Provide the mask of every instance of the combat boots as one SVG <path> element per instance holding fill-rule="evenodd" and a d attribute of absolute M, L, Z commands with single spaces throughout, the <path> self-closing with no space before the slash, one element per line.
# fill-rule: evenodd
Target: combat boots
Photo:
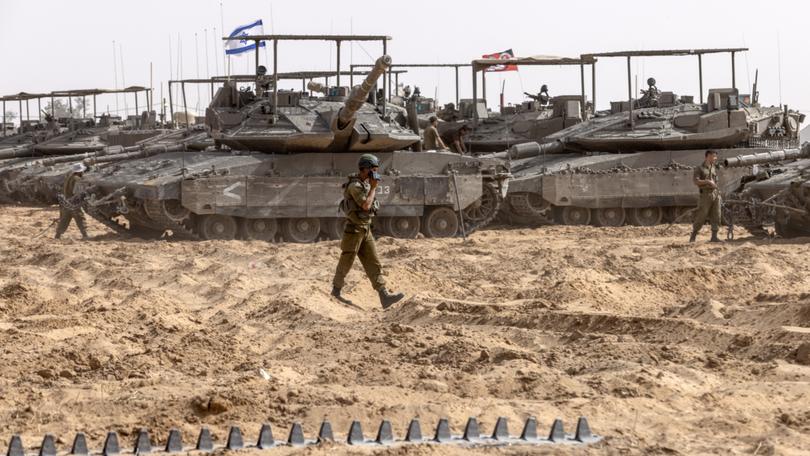
<path fill-rule="evenodd" d="M 690 236 L 689 241 L 690 243 L 694 243 L 696 240 L 697 234 L 698 236 L 699 229 L 693 229 L 693 230 Z"/>
<path fill-rule="evenodd" d="M 718 235 L 718 231 L 713 229 L 710 241 L 711 242 L 717 243 L 722 242 L 719 238 Z"/>
<path fill-rule="evenodd" d="M 379 288 L 378 292 L 381 304 L 384 310 L 388 308 L 405 297 L 403 293 L 390 294 L 385 288 Z"/>

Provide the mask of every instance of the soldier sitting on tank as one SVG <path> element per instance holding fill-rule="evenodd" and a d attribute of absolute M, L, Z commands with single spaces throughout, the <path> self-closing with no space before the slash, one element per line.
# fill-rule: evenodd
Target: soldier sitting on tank
<path fill-rule="evenodd" d="M 345 277 L 351 269 L 355 257 L 359 258 L 364 269 L 374 288 L 378 293 L 382 308 L 386 309 L 404 298 L 403 293 L 391 294 L 386 290 L 382 266 L 376 251 L 376 246 L 371 227 L 373 218 L 379 207 L 379 203 L 376 199 L 376 190 L 381 178 L 379 174 L 379 159 L 371 154 L 363 154 L 358 161 L 359 173 L 350 175 L 348 181 L 345 185 L 341 210 L 346 214 L 347 220 L 340 246 L 341 253 L 333 281 L 332 296 L 343 302 L 350 302 L 340 295 L 345 282 Z"/>
<path fill-rule="evenodd" d="M 660 92 L 656 85 L 656 80 L 650 76 L 647 81 L 648 86 L 648 90 L 641 90 L 642 96 L 637 103 L 638 107 L 643 108 L 649 108 L 658 106 L 658 100 L 660 96 Z"/>
<path fill-rule="evenodd" d="M 548 88 L 546 84 L 542 84 L 540 91 L 537 95 L 528 94 L 530 93 L 526 92 L 523 93 L 533 100 L 538 102 L 542 106 L 548 106 L 551 100 L 551 98 L 548 92 Z"/>
<path fill-rule="evenodd" d="M 470 132 L 470 128 L 463 124 L 460 128 L 443 133 L 441 138 L 451 151 L 461 154 L 467 153 L 464 141 L 464 136 Z"/>
<path fill-rule="evenodd" d="M 423 150 L 446 150 L 447 147 L 438 132 L 438 118 L 435 116 L 430 116 L 429 121 L 430 125 L 424 130 L 423 137 Z"/>
<path fill-rule="evenodd" d="M 71 220 L 75 220 L 76 224 L 79 229 L 83 239 L 88 239 L 84 215 L 81 205 L 82 195 L 76 194 L 75 189 L 76 185 L 81 179 L 83 174 L 87 168 L 83 163 L 77 163 L 71 168 L 71 172 L 66 178 L 63 187 L 62 193 L 57 195 L 60 206 L 60 214 L 56 230 L 55 239 L 59 239 L 65 232 L 68 228 Z"/>
<path fill-rule="evenodd" d="M 703 224 L 709 219 L 712 233 L 710 242 L 721 242 L 718 236 L 718 232 L 721 219 L 721 208 L 722 202 L 721 197 L 717 183 L 717 173 L 715 164 L 719 155 L 713 150 L 706 150 L 704 162 L 694 170 L 693 181 L 700 191 L 699 202 L 695 214 L 692 231 L 689 242 L 695 242 L 697 236 Z"/>
<path fill-rule="evenodd" d="M 257 69 L 256 94 L 257 97 L 262 97 L 271 90 L 273 83 L 273 79 L 271 75 L 267 75 L 267 70 L 265 66 L 259 65 Z"/>

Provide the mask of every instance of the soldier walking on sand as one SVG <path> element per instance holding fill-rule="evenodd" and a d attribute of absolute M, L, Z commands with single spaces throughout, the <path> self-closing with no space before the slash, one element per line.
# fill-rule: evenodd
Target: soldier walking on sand
<path fill-rule="evenodd" d="M 77 201 L 74 197 L 76 184 L 81 178 L 87 168 L 83 163 L 78 163 L 72 166 L 71 172 L 66 178 L 63 187 L 62 195 L 58 195 L 60 207 L 60 215 L 56 230 L 55 239 L 59 239 L 69 226 L 71 220 L 75 220 L 83 239 L 87 239 L 86 225 L 83 211 L 81 207 L 81 201 Z"/>
<path fill-rule="evenodd" d="M 721 206 L 722 202 L 717 182 L 717 173 L 715 164 L 718 157 L 717 152 L 713 150 L 706 150 L 704 162 L 694 170 L 693 181 L 700 191 L 699 200 L 693 223 L 693 229 L 689 241 L 694 242 L 702 226 L 708 218 L 711 225 L 711 229 L 712 233 L 710 242 L 721 242 L 718 236 L 718 232 L 721 219 Z"/>
<path fill-rule="evenodd" d="M 343 302 L 348 302 L 341 294 L 346 276 L 351 269 L 355 257 L 359 258 L 368 277 L 378 294 L 383 310 L 404 298 L 403 293 L 391 294 L 386 290 L 382 267 L 376 251 L 375 241 L 371 229 L 372 220 L 379 206 L 376 196 L 376 190 L 381 178 L 379 174 L 379 160 L 375 155 L 365 154 L 359 158 L 359 173 L 350 175 L 348 181 L 344 186 L 343 200 L 341 204 L 342 211 L 346 214 L 347 220 L 340 246 L 341 253 L 333 281 L 332 296 Z"/>

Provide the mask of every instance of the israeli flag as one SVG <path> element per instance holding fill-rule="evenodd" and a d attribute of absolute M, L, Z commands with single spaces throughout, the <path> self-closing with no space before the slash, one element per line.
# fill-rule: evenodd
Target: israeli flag
<path fill-rule="evenodd" d="M 239 39 L 237 38 L 251 35 L 260 35 L 264 34 L 263 27 L 263 21 L 260 19 L 250 24 L 239 26 L 228 37 L 237 39 L 227 40 L 225 42 L 226 55 L 237 55 L 255 50 L 256 46 L 255 41 L 251 40 Z M 259 45 L 261 47 L 265 47 L 265 42 L 260 40 Z"/>

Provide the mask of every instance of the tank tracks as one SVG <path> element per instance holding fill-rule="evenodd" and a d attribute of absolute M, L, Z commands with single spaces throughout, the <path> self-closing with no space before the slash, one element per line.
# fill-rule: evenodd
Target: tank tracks
<path fill-rule="evenodd" d="M 560 418 L 554 421 L 547 436 L 538 436 L 536 417 L 530 417 L 525 422 L 520 437 L 510 435 L 506 418 L 502 417 L 497 420 L 492 435 L 482 435 L 476 418 L 469 418 L 462 435 L 452 435 L 448 419 L 440 419 L 432 437 L 422 435 L 419 419 L 410 420 L 405 437 L 397 440 L 390 421 L 384 419 L 379 425 L 375 439 L 368 439 L 364 436 L 361 423 L 353 420 L 346 435 L 345 444 L 353 446 L 390 447 L 417 444 L 428 444 L 442 446 L 452 445 L 467 447 L 501 446 L 506 445 L 585 445 L 600 442 L 603 438 L 592 433 L 586 418 L 580 416 L 574 434 L 567 434 Z M 210 452 L 226 450 L 236 451 L 244 449 L 263 450 L 285 447 L 309 447 L 338 442 L 329 421 L 324 420 L 321 424 L 316 438 L 307 438 L 300 423 L 293 423 L 285 440 L 276 440 L 270 424 L 261 425 L 255 445 L 247 444 L 239 426 L 230 426 L 224 446 L 216 444 L 208 427 L 202 427 L 193 446 L 184 444 L 182 433 L 177 429 L 171 429 L 165 441 L 159 446 L 155 446 L 147 429 L 141 428 L 136 434 L 132 452 L 122 450 L 117 432 L 108 432 L 100 453 L 90 452 L 85 433 L 76 433 L 69 455 L 74 456 L 88 456 L 92 454 L 115 456 L 122 454 L 181 453 L 192 451 Z M 56 436 L 46 433 L 38 451 L 38 456 L 55 456 L 59 455 Z M 26 449 L 19 435 L 13 435 L 10 441 L 6 456 L 26 456 Z"/>
<path fill-rule="evenodd" d="M 500 191 L 497 187 L 495 182 L 484 182 L 484 191 L 482 194 L 482 199 L 490 198 L 493 206 L 493 209 L 483 218 L 474 222 L 468 222 L 467 216 L 465 213 L 465 225 L 464 223 L 465 233 L 468 235 L 479 229 L 483 228 L 490 224 L 497 216 L 501 208 L 504 199 Z"/>

